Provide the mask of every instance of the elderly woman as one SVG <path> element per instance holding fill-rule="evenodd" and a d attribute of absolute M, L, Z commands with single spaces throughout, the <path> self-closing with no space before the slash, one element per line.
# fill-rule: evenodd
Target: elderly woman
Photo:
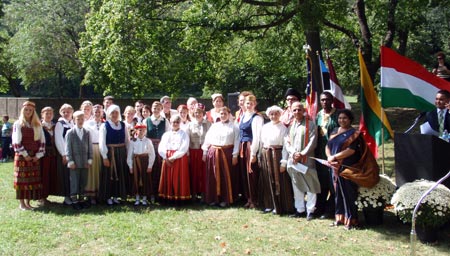
<path fill-rule="evenodd" d="M 204 192 L 205 186 L 205 165 L 202 160 L 203 152 L 201 148 L 205 140 L 205 136 L 211 125 L 208 121 L 204 119 L 204 105 L 200 103 L 197 107 L 194 112 L 194 119 L 190 122 L 186 131 L 189 137 L 190 144 L 189 146 L 190 170 L 191 188 L 191 192 L 193 196 L 198 196 Z"/>
<path fill-rule="evenodd" d="M 280 171 L 280 162 L 282 158 L 282 152 L 284 139 L 288 132 L 286 126 L 279 120 L 283 111 L 279 106 L 272 106 L 267 109 L 266 112 L 271 121 L 263 126 L 261 132 L 262 156 L 260 164 L 261 169 L 258 186 L 259 204 L 265 214 L 271 212 L 281 214 L 292 213 L 294 212 L 292 182 L 288 173 Z"/>
<path fill-rule="evenodd" d="M 19 208 L 22 210 L 32 210 L 33 208 L 30 204 L 30 200 L 36 200 L 41 199 L 42 181 L 41 181 L 40 158 L 44 157 L 45 149 L 45 137 L 41 125 L 41 123 L 35 110 L 35 103 L 26 100 L 23 104 L 19 119 L 13 124 L 12 143 L 15 151 L 14 166 L 14 187 L 16 191 L 16 199 L 18 199 L 20 203 Z"/>
<path fill-rule="evenodd" d="M 181 117 L 178 115 L 173 115 L 171 119 L 172 130 L 164 133 L 158 147 L 158 152 L 163 160 L 160 183 L 159 186 L 159 196 L 164 199 L 171 200 L 186 200 L 191 199 L 188 160 L 187 154 L 189 147 L 189 136 L 182 130 L 180 128 Z"/>
<path fill-rule="evenodd" d="M 189 97 L 187 101 L 187 105 L 189 112 L 189 116 L 191 120 L 193 120 L 195 119 L 194 114 L 194 112 L 197 107 L 198 102 L 196 98 L 192 97 Z"/>
<path fill-rule="evenodd" d="M 222 207 L 225 207 L 234 202 L 233 190 L 238 188 L 234 187 L 237 185 L 232 178 L 232 172 L 236 172 L 233 167 L 237 164 L 238 160 L 239 146 L 239 129 L 233 122 L 229 120 L 230 116 L 230 111 L 227 107 L 223 107 L 219 110 L 220 118 L 220 122 L 212 124 L 206 135 L 205 140 L 202 146 L 203 154 L 203 159 L 206 163 L 206 180 L 204 198 L 204 202 L 212 206 L 218 204 Z"/>
<path fill-rule="evenodd" d="M 351 126 L 354 119 L 353 113 L 347 109 L 343 109 L 338 112 L 338 121 L 339 127 L 335 128 L 330 135 L 326 148 L 326 154 L 328 158 L 328 162 L 336 167 L 332 169 L 332 176 L 335 189 L 335 221 L 330 225 L 334 226 L 345 225 L 345 229 L 352 229 L 358 225 L 357 207 L 355 203 L 358 191 L 358 185 L 352 181 L 344 178 L 339 175 L 344 168 L 341 166 L 350 166 L 358 162 L 362 155 L 362 150 L 365 146 L 365 141 L 357 130 Z"/>
<path fill-rule="evenodd" d="M 131 188 L 131 183 L 129 171 L 127 163 L 127 150 L 129 139 L 125 123 L 121 121 L 119 105 L 112 105 L 107 108 L 106 115 L 107 121 L 101 125 L 99 133 L 99 147 L 103 162 L 103 169 L 101 172 L 99 195 L 100 199 L 105 200 L 108 205 L 119 204 L 119 196 L 122 200 L 126 200 L 128 194 L 130 194 Z"/>

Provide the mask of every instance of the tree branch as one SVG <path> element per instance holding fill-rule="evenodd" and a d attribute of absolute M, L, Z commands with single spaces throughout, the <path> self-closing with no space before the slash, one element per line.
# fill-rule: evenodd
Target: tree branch
<path fill-rule="evenodd" d="M 352 31 L 344 27 L 333 23 L 328 20 L 325 19 L 323 22 L 324 24 L 325 25 L 329 27 L 339 31 L 346 35 L 352 40 L 355 47 L 357 47 L 359 46 L 358 39 L 357 35 Z"/>

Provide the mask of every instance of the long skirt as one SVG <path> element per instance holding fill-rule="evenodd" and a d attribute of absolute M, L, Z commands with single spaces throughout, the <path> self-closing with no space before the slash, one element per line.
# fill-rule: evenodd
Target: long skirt
<path fill-rule="evenodd" d="M 335 187 L 335 217 L 336 221 L 340 222 L 347 226 L 358 225 L 358 212 L 357 207 L 355 203 L 358 195 L 358 188 L 357 184 L 347 179 L 345 179 L 333 173 L 333 179 Z"/>
<path fill-rule="evenodd" d="M 127 199 L 128 192 L 131 190 L 130 185 L 130 177 L 129 170 L 128 166 L 126 162 L 127 157 L 126 148 L 125 146 L 113 147 L 108 146 L 108 158 L 110 162 L 110 167 L 102 166 L 102 170 L 100 174 L 100 178 L 99 197 L 100 200 L 106 200 L 112 197 L 119 197 L 124 200 Z"/>
<path fill-rule="evenodd" d="M 16 191 L 16 199 L 24 199 L 37 200 L 42 198 L 42 185 L 40 165 L 40 160 L 36 162 L 30 161 L 25 161 L 24 157 L 18 154 L 15 154 L 14 163 L 14 187 Z"/>
<path fill-rule="evenodd" d="M 98 192 L 100 184 L 100 174 L 102 166 L 102 158 L 100 153 L 99 146 L 98 144 L 93 144 L 93 155 L 92 164 L 90 168 L 88 169 L 87 184 L 85 188 L 85 195 L 90 197 L 95 198 L 98 196 Z"/>
<path fill-rule="evenodd" d="M 135 155 L 133 159 L 133 194 L 136 195 L 151 197 L 153 189 L 152 186 L 151 173 L 147 173 L 147 171 L 149 160 L 148 154 L 144 154 L 142 155 Z"/>
<path fill-rule="evenodd" d="M 180 158 L 175 160 L 170 166 L 164 159 L 161 172 L 161 177 L 159 187 L 159 197 L 170 200 L 187 200 L 191 198 L 190 187 L 189 173 L 188 164 L 188 157 L 186 154 Z M 172 156 L 176 151 L 168 150 L 166 154 L 168 158 Z"/>
<path fill-rule="evenodd" d="M 195 195 L 200 193 L 204 193 L 205 189 L 205 163 L 202 161 L 203 151 L 202 149 L 189 149 L 189 156 L 190 160 L 189 164 L 190 166 L 189 170 L 190 170 L 191 191 L 192 195 Z"/>
<path fill-rule="evenodd" d="M 257 186 L 258 182 L 259 170 L 257 163 L 251 163 L 251 142 L 242 142 L 240 147 L 240 157 L 239 166 L 240 178 L 243 183 L 244 187 L 244 195 L 248 201 L 250 201 L 254 204 L 258 204 Z M 253 170 L 250 174 L 249 169 Z"/>
<path fill-rule="evenodd" d="M 295 212 L 293 201 L 294 203 L 294 198 L 291 178 L 287 172 L 280 173 L 280 161 L 282 157 L 282 147 L 278 148 L 266 148 L 262 149 L 261 164 L 261 170 L 259 178 L 258 190 L 259 200 L 259 205 L 264 209 L 276 209 L 277 214 L 286 214 Z"/>
<path fill-rule="evenodd" d="M 232 155 L 233 147 L 217 147 L 211 146 L 208 151 L 207 155 L 206 164 L 206 169 L 205 176 L 206 180 L 204 198 L 205 203 L 217 203 L 224 202 L 228 204 L 233 203 L 233 192 L 231 175 L 232 169 Z"/>
<path fill-rule="evenodd" d="M 161 174 L 162 163 L 163 161 L 161 157 L 157 152 L 160 140 L 156 139 L 151 139 L 156 153 L 155 160 L 152 169 L 151 178 L 152 184 L 152 188 L 151 195 L 156 197 L 158 195 L 158 191 L 160 182 Z"/>
<path fill-rule="evenodd" d="M 41 165 L 42 187 L 42 198 L 46 198 L 50 195 L 59 195 L 57 190 L 58 186 L 57 181 L 58 183 L 57 176 L 57 168 L 56 149 L 54 146 L 46 147 L 45 156 L 41 158 Z"/>
<path fill-rule="evenodd" d="M 64 165 L 62 156 L 58 153 L 56 155 L 57 171 L 56 176 L 57 182 L 56 191 L 56 195 L 60 196 L 69 197 L 70 195 L 70 170 L 65 163 Z"/>

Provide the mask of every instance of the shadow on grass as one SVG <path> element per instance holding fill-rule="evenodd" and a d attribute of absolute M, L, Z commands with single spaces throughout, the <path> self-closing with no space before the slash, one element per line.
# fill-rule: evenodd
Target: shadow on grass
<path fill-rule="evenodd" d="M 362 227 L 365 229 L 369 229 L 378 233 L 383 236 L 383 239 L 388 240 L 392 240 L 396 241 L 401 242 L 409 241 L 410 237 L 411 229 L 411 224 L 405 224 L 398 219 L 394 212 L 388 211 L 384 211 L 383 216 L 383 224 L 379 225 L 364 225 L 364 217 L 360 218 L 360 219 L 364 226 Z M 435 244 L 429 245 L 441 252 L 446 253 L 449 251 L 450 245 L 450 223 L 446 223 L 448 224 L 439 230 L 438 238 L 438 242 Z M 421 243 L 418 239 L 416 243 Z"/>

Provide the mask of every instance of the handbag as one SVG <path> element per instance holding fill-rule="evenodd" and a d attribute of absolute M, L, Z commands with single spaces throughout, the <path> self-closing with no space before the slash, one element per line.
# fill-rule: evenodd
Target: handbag
<path fill-rule="evenodd" d="M 380 168 L 374 156 L 361 136 L 358 136 L 359 141 L 360 139 L 361 148 L 363 152 L 359 161 L 355 164 L 350 167 L 346 167 L 341 171 L 339 175 L 344 178 L 352 181 L 358 185 L 362 187 L 371 188 L 375 186 L 380 180 L 379 176 L 379 172 Z"/>

